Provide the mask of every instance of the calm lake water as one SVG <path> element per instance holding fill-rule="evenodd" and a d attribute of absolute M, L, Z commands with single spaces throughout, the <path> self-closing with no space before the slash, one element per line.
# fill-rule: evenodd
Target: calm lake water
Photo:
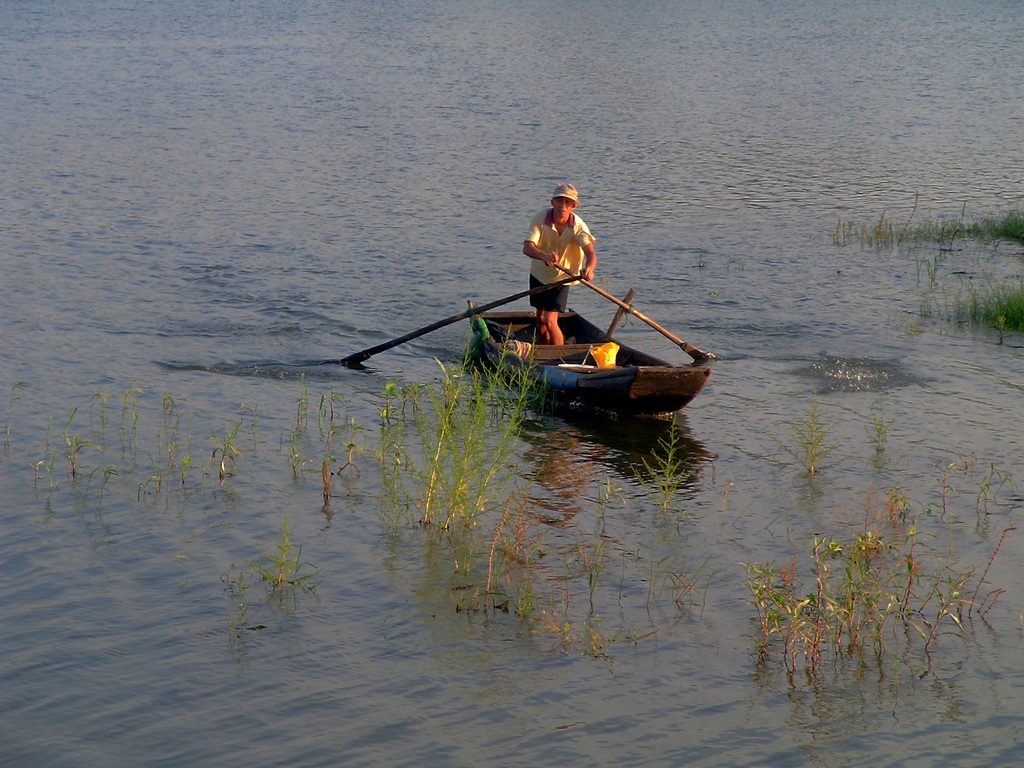
<path fill-rule="evenodd" d="M 1021 247 L 962 241 L 881 249 L 832 245 L 835 224 L 989 215 L 1024 204 L 1024 53 L 1018 0 L 865 3 L 665 2 L 146 2 L 139 0 L 0 2 L 0 329 L 0 370 L 6 430 L 1 462 L 0 764 L 12 766 L 281 765 L 993 766 L 1015 764 L 1024 748 L 1024 529 L 1007 534 L 980 591 L 1006 590 L 984 619 L 947 628 L 927 657 L 915 636 L 890 636 L 881 665 L 842 658 L 815 678 L 757 661 L 755 619 L 743 563 L 796 562 L 810 583 L 814 535 L 847 536 L 894 486 L 907 495 L 925 548 L 978 575 L 1024 509 L 1024 338 L 948 322 L 956 297 L 1023 276 Z M 535 620 L 459 612 L 459 553 L 413 523 L 391 530 L 380 515 L 381 475 L 373 460 L 386 385 L 426 383 L 461 357 L 468 329 L 459 323 L 373 358 L 362 371 L 310 364 L 354 352 L 526 286 L 527 263 L 519 251 L 529 219 L 560 180 L 576 183 L 599 250 L 598 284 L 620 296 L 634 286 L 640 310 L 719 358 L 709 387 L 675 420 L 618 420 L 573 414 L 531 417 L 515 455 L 540 559 Z M 253 581 L 240 597 L 237 578 L 274 546 L 286 518 L 304 561 L 321 568 L 317 592 L 279 602 Z M 634 474 L 669 438 L 679 441 L 689 472 L 668 513 L 657 508 Z M 786 450 L 815 402 L 836 451 L 812 479 Z M 335 401 L 334 454 L 357 450 L 325 505 L 320 472 L 327 430 L 318 408 Z M 619 336 L 676 362 L 688 361 L 670 342 L 633 320 Z M 615 308 L 578 286 L 569 304 L 603 325 Z M 238 455 L 222 483 L 216 465 L 234 426 Z M 886 424 L 884 451 L 876 452 L 872 411 Z"/>

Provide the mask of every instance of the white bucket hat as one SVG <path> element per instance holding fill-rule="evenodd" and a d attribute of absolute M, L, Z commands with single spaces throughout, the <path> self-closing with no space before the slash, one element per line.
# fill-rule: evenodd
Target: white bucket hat
<path fill-rule="evenodd" d="M 566 198 L 571 200 L 578 205 L 580 204 L 577 190 L 572 184 L 565 183 L 557 185 L 552 195 L 552 199 L 560 197 Z"/>

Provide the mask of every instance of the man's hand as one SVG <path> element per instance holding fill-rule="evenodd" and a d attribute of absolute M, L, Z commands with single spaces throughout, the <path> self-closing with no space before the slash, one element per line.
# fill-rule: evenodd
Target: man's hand
<path fill-rule="evenodd" d="M 541 251 L 535 244 L 530 241 L 524 241 L 523 253 L 529 257 L 541 261 L 548 266 L 554 266 L 558 260 L 558 255 L 556 251 L 547 252 Z"/>

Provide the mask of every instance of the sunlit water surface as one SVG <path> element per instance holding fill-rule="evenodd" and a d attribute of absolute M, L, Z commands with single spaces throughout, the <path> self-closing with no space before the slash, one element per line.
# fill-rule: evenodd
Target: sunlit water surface
<path fill-rule="evenodd" d="M 214 765 L 805 765 L 993 766 L 1020 759 L 1024 702 L 1024 530 L 1007 535 L 985 587 L 1007 590 L 983 621 L 942 637 L 931 659 L 893 647 L 881 671 L 842 662 L 814 681 L 757 663 L 743 562 L 808 560 L 813 535 L 863 524 L 864 510 L 896 485 L 907 493 L 932 545 L 980 572 L 1024 506 L 1024 339 L 946 322 L 947 306 L 972 288 L 1022 276 L 1020 247 L 963 242 L 885 250 L 830 244 L 835 223 L 993 214 L 1024 202 L 1024 61 L 1017 1 L 883 3 L 521 2 L 27 2 L 0 4 L 0 321 L 0 367 L 6 426 L 2 470 L 0 763 L 13 766 Z M 599 238 L 599 283 L 619 296 L 635 286 L 642 311 L 719 358 L 708 389 L 672 423 L 573 416 L 532 418 L 522 439 L 519 475 L 531 479 L 551 584 L 607 542 L 593 613 L 584 581 L 571 581 L 572 626 L 531 630 L 514 616 L 455 613 L 450 562 L 415 525 L 390 534 L 378 516 L 380 481 L 369 454 L 358 453 L 324 506 L 318 453 L 293 475 L 288 444 L 307 391 L 314 439 L 320 394 L 335 391 L 361 445 L 372 450 L 385 384 L 427 382 L 460 357 L 468 329 L 455 324 L 372 359 L 363 371 L 316 365 L 523 288 L 527 266 L 519 251 L 529 217 L 564 178 L 582 189 L 582 214 Z M 254 584 L 252 616 L 240 633 L 229 578 L 272 547 L 286 516 L 306 561 L 322 568 L 317 594 L 266 606 Z M 670 519 L 652 507 L 632 473 L 674 429 L 693 469 Z M 829 464 L 811 480 L 785 448 L 814 403 L 832 431 Z M 619 335 L 675 362 L 686 358 L 666 339 L 632 320 Z M 239 455 L 224 483 L 218 481 L 214 448 L 239 421 Z M 577 286 L 570 304 L 602 324 L 613 315 L 609 303 Z M 191 449 L 190 491 L 177 491 L 164 454 Z M 680 605 L 660 586 L 673 568 L 700 583 Z M 579 622 L 598 616 L 604 646 L 596 655 Z M 884 452 L 876 453 L 873 412 L 887 424 Z M 70 478 L 71 446 L 82 463 Z"/>

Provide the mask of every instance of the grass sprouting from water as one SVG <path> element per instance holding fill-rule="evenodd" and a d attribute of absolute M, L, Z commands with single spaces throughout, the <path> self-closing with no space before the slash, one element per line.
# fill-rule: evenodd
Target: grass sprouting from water
<path fill-rule="evenodd" d="M 994 605 L 1003 590 L 991 589 L 982 594 L 990 567 L 1012 526 L 1004 530 L 984 572 L 979 578 L 973 568 L 961 565 L 955 555 L 927 546 L 927 537 L 916 522 L 908 524 L 890 514 L 888 505 L 866 511 L 863 527 L 849 535 L 815 535 L 811 560 L 812 584 L 801 581 L 796 555 L 789 565 L 746 563 L 747 585 L 753 599 L 758 628 L 755 644 L 759 661 L 766 663 L 778 652 L 785 667 L 793 673 L 802 665 L 809 674 L 816 675 L 826 658 L 852 657 L 863 661 L 868 655 L 880 662 L 892 646 L 906 644 L 916 636 L 930 669 L 930 654 L 939 638 L 948 631 L 965 632 L 964 620 L 974 613 L 983 617 Z"/>
<path fill-rule="evenodd" d="M 679 433 L 672 429 L 667 439 L 659 439 L 658 448 L 650 460 L 646 458 L 642 459 L 643 471 L 639 467 L 633 468 L 638 481 L 663 514 L 667 514 L 674 509 L 678 501 L 678 491 L 693 479 L 694 472 L 690 466 L 690 457 L 683 449 Z"/>
<path fill-rule="evenodd" d="M 380 445 L 377 454 L 385 480 L 385 507 L 394 523 L 402 506 L 412 507 L 422 525 L 446 530 L 457 519 L 471 523 L 491 506 L 504 504 L 504 494 L 513 476 L 510 463 L 529 403 L 526 381 L 518 390 L 508 390 L 492 381 L 481 371 L 441 366 L 441 375 L 432 386 L 399 388 L 391 385 L 385 392 Z"/>
<path fill-rule="evenodd" d="M 360 500 L 388 497 L 394 512 L 385 521 L 399 579 L 422 578 L 409 589 L 413 599 L 431 602 L 431 615 L 462 614 L 471 624 L 512 622 L 509 630 L 550 642 L 554 650 L 609 660 L 625 638 L 634 645 L 673 626 L 680 615 L 703 607 L 722 583 L 744 584 L 744 569 L 724 566 L 707 552 L 695 553 L 686 540 L 699 515 L 715 512 L 694 502 L 689 526 L 664 512 L 681 512 L 679 500 L 698 480 L 705 454 L 691 451 L 675 430 L 652 430 L 649 444 L 619 469 L 627 489 L 575 470 L 592 464 L 593 457 L 555 440 L 536 456 L 532 451 L 546 439 L 542 430 L 523 434 L 524 414 L 535 407 L 526 382 L 498 380 L 481 371 L 442 366 L 437 380 L 427 385 L 387 385 L 381 410 L 378 466 L 356 467 L 364 429 L 349 416 L 340 393 L 319 396 L 318 418 L 311 418 L 317 399 L 304 383 L 297 403 L 268 418 L 281 426 L 282 443 L 295 434 L 323 484 L 323 508 L 299 475 L 288 493 L 294 496 L 292 519 L 303 506 L 330 519 L 331 477 L 343 476 L 344 491 L 333 504 L 352 506 L 352 522 L 359 525 Z M 969 634 L 971 613 L 984 618 L 1003 592 L 988 581 L 989 568 L 964 566 L 953 549 L 937 543 L 925 523 L 953 521 L 966 500 L 981 536 L 998 520 L 1013 484 L 1010 475 L 974 459 L 943 467 L 940 503 L 925 506 L 915 521 L 908 496 L 894 487 L 855 530 L 838 528 L 823 514 L 816 536 L 793 541 L 806 555 L 780 567 L 751 554 L 745 573 L 762 627 L 755 641 L 762 659 L 818 668 L 828 657 L 866 659 L 891 653 L 901 665 L 915 648 L 935 655 L 945 633 Z M 244 406 L 211 439 L 192 442 L 189 411 L 166 392 L 161 399 L 131 389 L 122 404 L 122 451 L 106 443 L 105 397 L 92 401 L 99 421 L 72 407 L 60 427 L 47 429 L 45 450 L 30 464 L 59 513 L 71 501 L 109 517 L 132 512 L 122 497 L 140 478 L 138 499 L 149 511 L 176 501 L 181 515 L 254 497 L 266 459 L 287 476 L 288 459 L 256 439 L 256 408 Z M 240 572 L 233 565 L 223 577 L 234 602 L 233 637 L 264 628 L 255 612 L 295 604 L 312 592 L 320 571 L 306 562 L 287 518 L 271 546 L 249 547 Z M 809 473 L 817 472 L 833 449 L 830 428 L 814 403 L 790 425 L 787 452 Z M 872 406 L 867 434 L 877 454 L 886 450 L 890 422 L 878 400 Z M 547 485 L 539 479 L 542 459 L 553 451 L 568 459 L 559 471 L 574 475 L 570 485 Z M 977 495 L 959 497 L 956 487 L 980 468 L 983 475 Z M 9 397 L 7 425 L 14 453 L 22 436 Z M 67 459 L 69 480 L 57 487 L 63 457 Z M 536 419 L 553 430 L 572 428 L 555 420 Z M 240 529 L 251 523 L 247 513 L 228 522 Z M 722 492 L 723 515 L 728 506 L 731 481 Z M 136 443 L 150 462 L 135 462 Z M 421 557 L 425 568 L 410 568 L 409 559 Z M 191 460 L 205 452 L 209 462 Z"/>
<path fill-rule="evenodd" d="M 274 592 L 286 589 L 299 589 L 314 592 L 316 584 L 311 580 L 319 574 L 321 569 L 312 566 L 302 560 L 302 547 L 291 540 L 291 529 L 289 521 L 285 516 L 278 539 L 276 543 L 276 551 L 261 552 L 262 561 L 248 561 L 254 572 L 262 581 L 269 584 Z"/>
<path fill-rule="evenodd" d="M 1024 331 L 1024 281 L 1020 281 L 1016 285 L 1008 283 L 1000 284 L 983 289 L 971 289 L 967 296 L 956 301 L 953 306 L 950 319 L 955 322 L 963 322 L 991 327 L 1000 332 L 1000 338 L 1003 331 Z"/>
<path fill-rule="evenodd" d="M 927 274 L 929 289 L 935 289 L 940 266 L 957 238 L 969 238 L 997 245 L 1002 239 L 1024 244 L 1024 209 L 1015 208 L 998 215 L 985 216 L 974 221 L 967 221 L 964 209 L 956 218 L 914 221 L 918 203 L 916 197 L 913 209 L 905 220 L 894 219 L 884 212 L 871 224 L 856 224 L 838 219 L 832 235 L 832 244 L 842 247 L 856 242 L 865 247 L 888 248 L 910 242 L 939 244 L 941 250 L 927 259 L 915 257 L 920 281 L 922 268 Z M 1016 284 L 1000 284 L 981 289 L 970 288 L 966 295 L 955 299 L 947 312 L 949 322 L 986 326 L 997 330 L 1001 344 L 1004 331 L 1024 331 L 1024 281 Z M 928 300 L 922 308 L 922 315 L 935 313 L 932 300 Z"/>
<path fill-rule="evenodd" d="M 888 439 L 889 430 L 892 425 L 893 420 L 887 418 L 885 414 L 883 399 L 879 397 L 872 403 L 870 415 L 871 423 L 868 429 L 868 434 L 871 439 L 874 446 L 876 458 L 880 457 L 885 450 Z"/>
<path fill-rule="evenodd" d="M 856 243 L 866 247 L 890 247 L 909 242 L 934 243 L 950 249 L 956 239 L 966 237 L 992 242 L 1004 239 L 1024 243 L 1024 209 L 1011 209 L 1002 214 L 986 216 L 974 221 L 967 221 L 964 209 L 956 218 L 914 220 L 918 203 L 916 197 L 913 209 L 906 219 L 894 218 L 883 211 L 876 220 L 866 224 L 843 221 L 842 217 L 838 217 L 832 236 L 832 245 L 843 246 Z"/>
<path fill-rule="evenodd" d="M 1012 209 L 1000 215 L 987 216 L 969 225 L 966 231 L 969 236 L 987 240 L 1010 239 L 1024 244 L 1024 209 Z"/>
<path fill-rule="evenodd" d="M 825 423 L 820 413 L 816 396 L 812 401 L 810 409 L 802 420 L 789 421 L 789 435 L 794 445 L 780 442 L 784 451 L 798 462 L 812 476 L 821 469 L 825 460 L 837 449 L 837 444 L 830 442 L 828 437 L 832 430 L 832 426 Z"/>

